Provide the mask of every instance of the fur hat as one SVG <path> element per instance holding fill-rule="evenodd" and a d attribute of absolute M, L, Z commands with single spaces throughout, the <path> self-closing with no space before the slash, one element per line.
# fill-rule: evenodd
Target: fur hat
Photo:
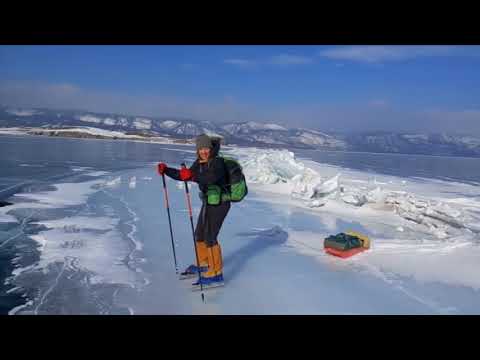
<path fill-rule="evenodd" d="M 203 135 L 199 135 L 196 139 L 196 147 L 197 151 L 202 148 L 211 148 L 213 147 L 212 142 L 209 136 L 205 134 L 201 134 Z"/>

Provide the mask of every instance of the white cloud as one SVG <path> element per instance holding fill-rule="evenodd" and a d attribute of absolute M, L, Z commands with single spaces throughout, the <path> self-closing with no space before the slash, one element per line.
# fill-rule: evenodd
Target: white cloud
<path fill-rule="evenodd" d="M 297 55 L 287 54 L 280 54 L 278 55 L 272 56 L 266 59 L 258 60 L 242 59 L 238 58 L 234 59 L 225 59 L 224 63 L 231 65 L 237 66 L 243 68 L 251 68 L 259 66 L 264 66 L 269 65 L 284 66 L 303 65 L 313 63 L 313 59 L 309 57 Z"/>
<path fill-rule="evenodd" d="M 282 55 L 272 56 L 268 62 L 271 64 L 278 65 L 298 65 L 309 64 L 313 62 L 313 59 L 309 57 L 303 56 L 284 54 L 280 54 Z"/>
<path fill-rule="evenodd" d="M 442 56 L 458 54 L 468 54 L 464 51 L 459 51 L 460 49 L 455 46 L 406 46 L 402 45 L 394 46 L 387 46 L 377 45 L 371 46 L 356 45 L 352 46 L 335 47 L 321 51 L 318 55 L 337 60 L 347 60 L 368 63 L 379 63 L 389 61 L 399 61 L 411 59 L 419 57 L 434 56 Z"/>
<path fill-rule="evenodd" d="M 231 65 L 238 66 L 243 68 L 252 67 L 256 66 L 257 64 L 256 62 L 252 60 L 242 59 L 226 59 L 225 58 L 224 63 Z"/>

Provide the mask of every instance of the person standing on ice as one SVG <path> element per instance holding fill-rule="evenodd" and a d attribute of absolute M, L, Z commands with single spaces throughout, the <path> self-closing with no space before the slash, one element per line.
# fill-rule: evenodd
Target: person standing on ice
<path fill-rule="evenodd" d="M 195 230 L 195 242 L 199 260 L 200 269 L 195 265 L 189 265 L 181 275 L 182 279 L 194 277 L 200 272 L 201 276 L 194 286 L 208 286 L 223 283 L 223 263 L 221 249 L 217 237 L 231 206 L 229 199 L 225 196 L 227 183 L 227 171 L 223 159 L 218 156 L 220 148 L 220 141 L 213 141 L 209 136 L 202 134 L 196 138 L 197 158 L 190 168 L 175 169 L 167 167 L 165 163 L 158 163 L 158 172 L 178 181 L 192 181 L 198 183 L 203 204 L 200 212 Z"/>

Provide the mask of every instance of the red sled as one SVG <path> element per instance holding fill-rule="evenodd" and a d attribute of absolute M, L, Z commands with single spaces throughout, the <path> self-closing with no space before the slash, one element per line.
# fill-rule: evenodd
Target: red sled
<path fill-rule="evenodd" d="M 323 248 L 325 249 L 326 253 L 339 257 L 344 258 L 348 258 L 354 255 L 364 251 L 367 248 L 360 247 L 342 251 L 343 250 L 338 250 L 333 248 L 327 247 Z"/>

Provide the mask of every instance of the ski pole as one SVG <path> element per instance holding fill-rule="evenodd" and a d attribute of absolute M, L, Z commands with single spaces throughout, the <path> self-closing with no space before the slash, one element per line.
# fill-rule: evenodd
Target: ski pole
<path fill-rule="evenodd" d="M 184 181 L 186 194 L 186 198 L 188 207 L 191 226 L 193 239 L 195 253 L 196 257 L 197 265 L 197 269 L 198 273 L 201 292 L 202 301 L 205 302 L 203 287 L 201 280 L 200 269 L 200 263 L 198 255 L 198 253 L 195 240 L 195 234 L 193 222 L 192 208 L 191 203 L 190 195 L 188 186 L 187 181 Z M 181 163 L 182 168 L 186 168 L 186 167 L 185 163 Z"/>
<path fill-rule="evenodd" d="M 174 261 L 176 274 L 178 274 L 179 270 L 178 269 L 176 255 L 175 251 L 175 247 L 172 228 L 170 211 L 169 206 L 168 194 L 166 185 L 165 176 L 166 175 L 162 174 L 163 186 L 165 198 L 165 204 L 167 211 L 169 223 L 169 224 L 172 246 Z"/>

